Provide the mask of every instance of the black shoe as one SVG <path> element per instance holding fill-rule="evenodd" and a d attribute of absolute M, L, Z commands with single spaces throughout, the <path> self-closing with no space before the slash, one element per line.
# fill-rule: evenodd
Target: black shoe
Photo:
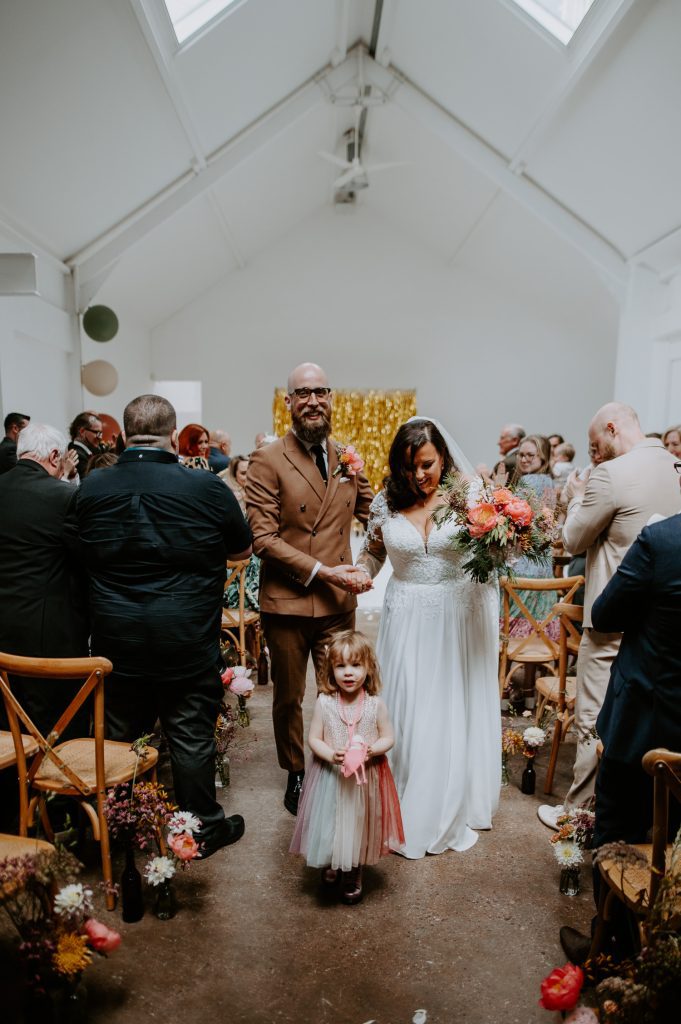
<path fill-rule="evenodd" d="M 584 934 L 569 926 L 562 926 L 559 933 L 560 941 L 562 948 L 570 962 L 577 966 L 582 966 L 588 957 L 592 942 L 591 937 Z"/>
<path fill-rule="evenodd" d="M 297 815 L 299 799 L 304 777 L 304 771 L 298 772 L 289 772 L 287 786 L 284 798 L 284 806 L 293 816 Z"/>
<path fill-rule="evenodd" d="M 244 835 L 245 825 L 243 817 L 239 815 L 233 815 L 230 817 L 225 818 L 211 839 L 204 842 L 200 858 L 204 860 L 212 855 L 222 848 L 236 842 Z"/>

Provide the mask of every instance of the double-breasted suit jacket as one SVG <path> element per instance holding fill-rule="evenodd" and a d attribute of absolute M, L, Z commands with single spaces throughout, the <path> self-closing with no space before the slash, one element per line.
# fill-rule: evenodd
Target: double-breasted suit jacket
<path fill-rule="evenodd" d="M 355 596 L 316 578 L 306 585 L 318 562 L 327 566 L 352 565 L 350 542 L 353 515 L 365 524 L 374 495 L 370 485 L 362 474 L 347 477 L 335 472 L 339 464 L 336 446 L 330 438 L 327 444 L 328 464 L 328 484 L 324 482 L 314 460 L 293 432 L 289 431 L 284 437 L 255 451 L 251 456 L 246 489 L 247 512 L 253 535 L 253 550 L 263 559 L 260 594 L 260 607 L 263 612 L 316 618 L 351 611 L 357 605 Z"/>

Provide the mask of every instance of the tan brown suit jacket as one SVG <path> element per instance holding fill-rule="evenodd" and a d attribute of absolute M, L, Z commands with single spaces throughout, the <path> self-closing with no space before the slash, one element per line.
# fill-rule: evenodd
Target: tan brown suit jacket
<path fill-rule="evenodd" d="M 318 561 L 327 566 L 352 565 L 350 542 L 353 515 L 365 524 L 374 492 L 363 474 L 347 477 L 333 474 L 339 463 L 334 441 L 328 440 L 328 483 L 326 487 L 312 456 L 290 430 L 284 437 L 253 452 L 250 459 L 246 490 L 247 513 L 253 536 L 253 549 L 263 560 L 260 593 L 260 607 L 263 612 L 318 617 L 351 611 L 356 605 L 356 597 L 315 577 L 308 587 L 304 585 Z"/>
<path fill-rule="evenodd" d="M 637 444 L 627 453 L 600 465 L 590 474 L 583 498 L 576 498 L 570 502 L 563 530 L 563 540 L 566 549 L 573 554 L 586 553 L 586 585 L 584 605 L 584 625 L 591 628 L 591 606 L 613 576 L 628 550 L 651 516 L 658 514 L 665 517 L 678 513 L 681 502 L 678 477 L 674 469 L 674 458 L 656 438 L 646 438 Z"/>

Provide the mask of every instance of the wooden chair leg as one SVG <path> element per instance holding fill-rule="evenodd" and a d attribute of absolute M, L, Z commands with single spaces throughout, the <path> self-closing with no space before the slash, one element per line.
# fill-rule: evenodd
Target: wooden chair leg
<path fill-rule="evenodd" d="M 550 794 L 552 791 L 553 780 L 555 772 L 560 745 L 563 737 L 562 733 L 563 727 L 562 721 L 557 717 L 554 726 L 554 730 L 552 743 L 547 771 L 545 779 L 544 794 Z"/>
<path fill-rule="evenodd" d="M 54 841 L 54 832 L 49 817 L 45 799 L 41 796 L 38 801 L 39 811 L 41 823 L 47 839 L 50 843 Z"/>
<path fill-rule="evenodd" d="M 113 889 L 113 882 L 110 845 L 108 827 L 104 813 L 104 802 L 102 794 L 98 794 L 97 805 L 97 814 L 99 825 L 99 837 L 102 866 L 102 873 L 105 884 L 105 898 L 108 911 L 114 911 L 116 903 L 116 898 Z"/>

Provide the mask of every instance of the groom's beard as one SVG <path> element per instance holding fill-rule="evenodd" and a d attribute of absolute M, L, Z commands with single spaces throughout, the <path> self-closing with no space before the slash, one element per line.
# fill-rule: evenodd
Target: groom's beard
<path fill-rule="evenodd" d="M 331 433 L 331 413 L 319 406 L 315 410 L 321 417 L 313 423 L 309 423 L 309 411 L 305 409 L 301 415 L 291 410 L 292 424 L 296 434 L 300 439 L 310 444 L 318 444 L 325 440 Z"/>

